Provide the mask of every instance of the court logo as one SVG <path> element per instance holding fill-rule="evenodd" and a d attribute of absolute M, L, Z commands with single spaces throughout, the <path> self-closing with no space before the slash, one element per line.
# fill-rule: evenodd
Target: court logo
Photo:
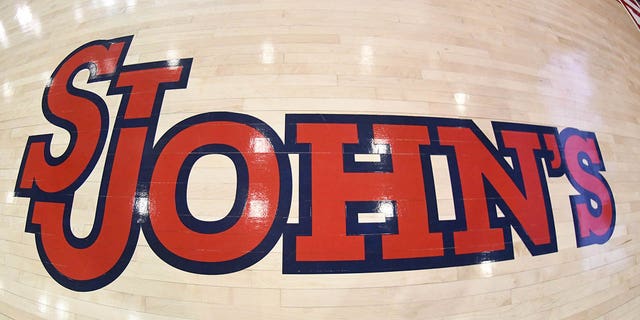
<path fill-rule="evenodd" d="M 472 120 L 425 117 L 321 114 L 287 114 L 284 140 L 266 123 L 250 115 L 226 112 L 211 112 L 193 116 L 175 124 L 154 143 L 164 95 L 186 88 L 193 60 L 189 59 L 122 65 L 133 37 L 89 42 L 68 55 L 55 70 L 43 93 L 42 110 L 49 123 L 67 130 L 71 138 L 65 153 L 54 158 L 50 151 L 52 134 L 31 136 L 27 142 L 15 189 L 16 195 L 30 199 L 25 231 L 33 233 L 42 264 L 58 283 L 73 290 L 88 291 L 101 288 L 116 279 L 126 268 L 136 247 L 141 229 L 152 250 L 165 262 L 182 270 L 203 274 L 223 274 L 242 270 L 261 260 L 283 236 L 283 272 L 288 274 L 399 271 L 464 265 L 514 259 L 512 228 L 533 256 L 558 251 L 547 179 L 567 178 L 576 190 L 567 200 L 572 205 L 577 247 L 607 242 L 615 226 L 615 206 L 611 190 L 602 174 L 605 168 L 595 134 L 571 128 L 559 132 L 554 127 L 494 122 L 495 146 Z M 235 164 L 237 189 L 232 209 L 219 221 L 199 221 L 189 210 L 186 190 L 195 161 L 209 154 L 225 155 Z M 75 194 L 106 151 L 93 230 L 82 239 L 72 234 L 70 218 Z M 454 197 L 455 219 L 439 219 L 432 159 L 435 155 L 446 159 Z M 115 122 L 110 125 L 107 104 L 95 93 L 74 87 L 73 80 L 81 70 L 90 70 L 88 82 L 109 81 L 108 95 L 122 96 Z M 288 223 L 293 187 L 299 191 L 299 220 Z M 292 187 L 291 154 L 299 159 L 299 183 Z M 363 221 L 364 213 L 379 217 L 373 221 Z"/>

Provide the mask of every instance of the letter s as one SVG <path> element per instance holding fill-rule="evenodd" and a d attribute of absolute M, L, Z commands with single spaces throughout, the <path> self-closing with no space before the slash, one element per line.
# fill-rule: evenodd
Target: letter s
<path fill-rule="evenodd" d="M 566 165 L 567 175 L 574 188 L 578 191 L 579 195 L 571 196 L 571 203 L 573 212 L 577 246 L 581 247 L 593 244 L 602 244 L 608 241 L 613 232 L 616 218 L 614 201 L 612 192 L 605 178 L 600 174 L 605 168 L 596 138 L 594 133 L 580 131 L 573 128 L 568 128 L 562 131 L 560 138 L 562 146 L 563 158 Z"/>
<path fill-rule="evenodd" d="M 79 72 L 86 69 L 90 71 L 89 82 L 110 80 L 124 57 L 131 38 L 123 38 L 110 40 L 91 42 L 79 48 L 65 58 L 52 75 L 43 95 L 42 106 L 43 113 L 49 122 L 68 131 L 70 135 L 70 144 L 61 156 L 53 157 L 50 153 L 52 134 L 32 136 L 28 140 L 16 189 L 18 194 L 25 196 L 40 192 L 51 194 L 72 192 L 82 184 L 94 167 L 105 144 L 108 128 L 108 111 L 105 103 L 97 94 L 73 87 L 73 80 Z"/>

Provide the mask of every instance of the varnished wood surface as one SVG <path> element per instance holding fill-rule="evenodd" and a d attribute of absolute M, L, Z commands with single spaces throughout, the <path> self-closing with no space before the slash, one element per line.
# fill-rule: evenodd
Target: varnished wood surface
<path fill-rule="evenodd" d="M 94 0 L 90 1 L 5 1 L 0 6 L 0 319 L 173 319 L 178 318 L 271 319 L 637 319 L 640 309 L 640 80 L 640 34 L 616 0 L 502 1 L 479 0 L 377 1 L 330 0 L 326 1 L 257 0 L 179 1 Z M 576 193 L 566 179 L 549 180 L 559 252 L 533 258 L 515 235 L 515 260 L 470 266 L 402 272 L 360 274 L 282 275 L 281 242 L 258 264 L 228 275 L 196 275 L 173 268 L 156 257 L 141 236 L 131 263 L 117 280 L 103 289 L 87 293 L 68 291 L 48 276 L 39 259 L 32 234 L 24 232 L 29 199 L 12 196 L 27 136 L 54 132 L 54 152 L 63 153 L 70 138 L 65 131 L 48 123 L 41 112 L 42 91 L 52 71 L 68 53 L 91 40 L 108 39 L 131 34 L 135 36 L 125 64 L 179 58 L 194 58 L 188 88 L 166 94 L 157 136 L 189 115 L 212 111 L 244 112 L 264 120 L 283 138 L 285 113 L 352 113 L 436 116 L 473 119 L 491 138 L 490 120 L 575 128 L 596 132 L 607 170 L 604 174 L 616 198 L 617 220 L 614 235 L 606 244 L 577 248 L 568 195 Z M 198 163 L 187 194 L 194 213 L 204 219 L 214 219 L 206 208 L 228 209 L 236 190 L 232 163 L 224 158 L 211 156 Z M 95 170 L 77 195 L 72 217 L 74 235 L 86 235 L 90 230 L 102 170 Z M 107 83 L 81 84 L 105 97 L 114 116 L 120 97 L 106 95 Z M 438 206 L 453 206 L 440 183 Z M 291 220 L 297 217 L 297 193 L 294 189 Z M 298 171 L 293 160 L 294 184 Z"/>

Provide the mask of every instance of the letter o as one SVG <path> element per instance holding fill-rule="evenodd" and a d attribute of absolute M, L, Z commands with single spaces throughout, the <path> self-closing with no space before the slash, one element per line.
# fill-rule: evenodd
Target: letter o
<path fill-rule="evenodd" d="M 267 124 L 251 116 L 233 113 L 219 112 L 202 114 L 187 119 L 175 125 L 161 138 L 154 149 L 154 157 L 148 188 L 148 217 L 142 227 L 150 246 L 159 257 L 174 267 L 187 271 L 204 274 L 221 274 L 241 270 L 257 262 L 267 254 L 279 239 L 287 220 L 291 198 L 291 171 L 288 156 L 279 137 Z M 219 221 L 208 222 L 196 219 L 188 210 L 186 195 L 186 187 L 191 169 L 197 159 L 208 154 L 222 154 L 228 156 L 235 164 L 238 177 L 235 204 L 226 217 Z M 142 191 L 137 200 L 144 196 Z"/>

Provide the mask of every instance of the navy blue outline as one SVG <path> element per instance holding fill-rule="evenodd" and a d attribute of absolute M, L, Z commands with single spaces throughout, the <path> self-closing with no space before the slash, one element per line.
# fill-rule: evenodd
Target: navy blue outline
<path fill-rule="evenodd" d="M 545 149 L 543 134 L 553 134 L 557 137 L 557 129 L 550 127 L 494 122 L 494 129 L 498 142 L 498 150 L 472 120 L 425 117 L 362 115 L 308 114 L 286 114 L 286 140 L 287 151 L 299 155 L 300 167 L 299 193 L 300 215 L 298 224 L 288 224 L 283 236 L 283 274 L 341 273 L 353 273 L 425 269 L 475 264 L 488 261 L 512 260 L 514 256 L 510 227 L 514 224 L 514 228 L 533 255 L 550 253 L 558 251 L 554 224 L 544 169 L 540 160 L 551 161 L 552 152 Z M 306 143 L 297 143 L 297 127 L 299 123 L 355 124 L 358 128 L 360 146 L 369 142 L 371 129 L 374 124 L 394 124 L 426 126 L 429 130 L 430 144 L 421 145 L 423 174 L 427 203 L 429 227 L 432 233 L 442 232 L 444 241 L 444 255 L 439 257 L 386 260 L 382 260 L 380 235 L 365 235 L 365 260 L 357 261 L 296 261 L 296 236 L 311 236 L 312 209 L 311 204 L 311 145 Z M 511 168 L 503 156 L 515 156 L 515 151 L 504 147 L 500 131 L 511 130 L 537 133 L 540 140 L 541 150 L 535 152 L 547 211 L 551 240 L 549 244 L 534 246 L 504 202 L 497 193 L 490 194 L 491 186 L 486 182 L 488 201 L 491 228 L 503 228 L 505 236 L 505 249 L 496 251 L 456 255 L 453 232 L 466 230 L 466 214 L 464 210 L 462 194 L 454 147 L 448 146 L 441 146 L 438 140 L 438 127 L 461 127 L 470 128 L 497 160 L 522 191 L 523 179 L 517 175 L 519 162 L 514 158 L 515 168 Z M 433 170 L 430 161 L 430 155 L 445 155 L 448 159 L 455 203 L 456 220 L 442 221 L 438 219 L 433 182 Z M 496 205 L 503 209 L 506 218 L 497 218 Z"/>
<path fill-rule="evenodd" d="M 381 153 L 374 149 L 373 130 L 371 127 L 358 128 L 359 144 L 343 144 L 343 160 L 344 172 L 393 172 L 392 158 L 390 153 Z M 355 161 L 355 154 L 378 154 L 381 160 L 376 162 L 360 161 Z M 377 146 L 386 146 L 386 150 L 389 150 L 389 144 L 374 144 Z"/>
<path fill-rule="evenodd" d="M 108 110 L 104 101 L 95 93 L 79 89 L 72 86 L 73 80 L 79 71 L 86 69 L 90 70 L 90 76 L 87 83 L 116 79 L 120 68 L 125 58 L 132 40 L 132 36 L 128 36 L 109 40 L 100 40 L 89 42 L 70 53 L 56 68 L 51 77 L 53 79 L 66 62 L 76 54 L 85 48 L 98 45 L 108 48 L 115 43 L 125 43 L 113 73 L 97 76 L 94 63 L 86 63 L 75 69 L 66 83 L 68 93 L 88 99 L 98 108 L 101 115 L 101 131 L 98 144 L 89 163 L 82 173 L 70 186 L 56 193 L 48 193 L 39 189 L 35 180 L 30 189 L 21 189 L 20 185 L 31 143 L 45 142 L 45 150 L 50 150 L 52 134 L 33 136 L 29 137 L 27 143 L 16 185 L 16 196 L 31 198 L 26 221 L 25 232 L 34 233 L 37 250 L 44 267 L 53 279 L 65 287 L 77 291 L 88 291 L 97 289 L 112 281 L 119 276 L 122 270 L 118 270 L 119 262 L 108 272 L 99 278 L 86 281 L 73 280 L 60 273 L 49 259 L 43 244 L 40 225 L 32 222 L 35 204 L 39 201 L 64 204 L 64 208 L 62 224 L 65 240 L 72 246 L 76 248 L 85 248 L 91 245 L 97 237 L 102 221 L 102 215 L 96 214 L 94 225 L 93 229 L 87 237 L 81 239 L 73 235 L 70 222 L 72 205 L 75 191 L 84 183 L 94 168 L 105 146 L 108 129 Z M 60 118 L 51 113 L 47 100 L 50 88 L 48 85 L 44 90 L 42 101 L 42 112 L 46 119 L 51 123 L 68 131 L 71 137 L 67 150 L 60 157 L 54 158 L 49 152 L 45 154 L 45 161 L 50 165 L 57 165 L 65 161 L 70 155 L 76 144 L 75 127 L 71 122 Z M 101 213 L 104 203 L 104 196 L 99 198 L 97 211 Z M 101 195 L 104 190 L 101 184 Z"/>
<path fill-rule="evenodd" d="M 616 219 L 615 201 L 610 186 L 600 172 L 606 170 L 595 134 L 567 127 L 560 135 L 554 127 L 498 122 L 492 123 L 497 143 L 493 145 L 472 120 L 425 117 L 358 115 L 286 114 L 285 144 L 270 126 L 255 117 L 239 113 L 221 112 L 204 113 L 181 121 L 163 135 L 157 145 L 153 144 L 165 90 L 186 88 L 193 59 L 182 59 L 177 62 L 159 61 L 123 66 L 133 35 L 107 40 L 97 40 L 84 44 L 65 57 L 52 74 L 52 80 L 68 60 L 83 49 L 92 46 L 108 47 L 115 43 L 124 43 L 114 72 L 98 75 L 95 63 L 85 63 L 73 70 L 65 85 L 68 93 L 92 102 L 100 113 L 102 128 L 97 145 L 87 166 L 74 182 L 62 190 L 52 193 L 41 190 L 34 179 L 31 187 L 21 189 L 24 167 L 33 143 L 44 143 L 45 161 L 52 166 L 62 163 L 70 156 L 77 142 L 74 124 L 52 113 L 48 104 L 50 85 L 45 86 L 42 99 L 42 113 L 51 124 L 67 130 L 71 137 L 68 147 L 60 157 L 53 157 L 50 152 L 52 133 L 28 137 L 14 191 L 16 196 L 31 198 L 24 232 L 34 233 L 37 249 L 45 269 L 59 284 L 76 291 L 91 291 L 106 286 L 123 272 L 133 255 L 141 229 L 154 252 L 164 261 L 181 270 L 203 274 L 220 274 L 238 271 L 253 265 L 270 252 L 282 233 L 284 238 L 283 273 L 332 273 L 410 270 L 456 266 L 513 259 L 512 226 L 532 255 L 541 255 L 558 251 L 555 227 L 543 162 L 546 166 L 549 177 L 559 177 L 565 174 L 579 194 L 570 197 L 578 247 L 608 242 L 614 230 Z M 98 278 L 82 281 L 70 279 L 59 273 L 49 260 L 43 246 L 40 225 L 31 222 L 37 201 L 64 204 L 62 225 L 65 239 L 74 248 L 89 248 L 99 236 L 115 152 L 122 129 L 146 127 L 147 133 L 144 144 L 136 194 L 136 203 L 147 197 L 154 166 L 164 147 L 179 132 L 194 124 L 216 121 L 232 121 L 248 125 L 259 131 L 272 142 L 278 163 L 281 186 L 275 220 L 262 242 L 249 253 L 230 261 L 209 263 L 187 260 L 173 254 L 160 243 L 147 219 L 149 212 L 134 205 L 128 242 L 118 262 L 107 272 Z M 297 123 L 347 123 L 357 125 L 359 143 L 344 144 L 342 157 L 345 172 L 393 172 L 392 154 L 372 151 L 373 124 L 395 124 L 424 126 L 429 130 L 430 142 L 420 146 L 429 227 L 432 233 L 443 233 L 444 255 L 440 257 L 382 260 L 382 235 L 398 233 L 396 213 L 383 224 L 361 224 L 357 222 L 357 212 L 369 211 L 381 201 L 345 202 L 345 216 L 348 235 L 363 235 L 365 239 L 365 261 L 324 261 L 296 262 L 296 236 L 311 235 L 311 145 L 296 143 Z M 504 146 L 502 131 L 536 132 L 542 148 L 534 152 L 544 199 L 551 241 L 547 244 L 535 245 L 506 203 L 485 177 L 484 182 L 491 228 L 503 229 L 505 250 L 456 255 L 453 233 L 467 229 L 455 149 L 451 146 L 441 146 L 438 140 L 438 127 L 468 127 L 495 158 L 523 194 L 523 178 L 515 150 Z M 236 223 L 246 202 L 249 181 L 247 163 L 238 151 L 226 145 L 207 144 L 191 152 L 180 168 L 176 197 L 177 212 L 185 212 L 179 218 L 189 228 L 200 233 L 215 233 L 224 231 Z M 238 188 L 231 213 L 219 221 L 199 221 L 190 213 L 186 199 L 186 188 L 190 171 L 197 160 L 206 154 L 220 154 L 228 156 L 236 167 Z M 91 72 L 87 83 L 111 80 L 107 95 L 122 95 L 109 146 L 101 183 L 93 228 L 86 238 L 78 238 L 73 235 L 70 222 L 74 193 L 86 180 L 96 164 L 106 144 L 109 122 L 107 105 L 96 93 L 73 87 L 73 80 L 82 69 Z M 563 143 L 572 135 L 593 140 L 600 163 L 595 165 L 585 153 L 580 153 L 578 161 L 583 171 L 601 181 L 607 189 L 612 205 L 612 223 L 606 235 L 580 237 L 576 205 L 585 202 L 594 218 L 601 214 L 601 200 L 597 195 L 579 185 L 567 170 Z M 160 83 L 154 99 L 151 116 L 147 118 L 125 119 L 132 86 L 117 87 L 117 80 L 122 72 L 160 68 L 175 68 L 182 67 L 180 79 L 174 82 Z M 439 221 L 433 182 L 433 170 L 430 155 L 446 155 L 453 189 L 456 220 Z M 290 153 L 300 155 L 300 218 L 298 224 L 286 224 L 291 203 L 291 168 L 288 157 Z M 380 162 L 356 162 L 353 154 L 380 153 Z M 543 135 L 551 135 L 556 139 L 558 150 L 549 150 Z M 555 156 L 561 156 L 561 167 L 554 168 L 551 164 Z M 504 219 L 497 216 L 497 206 L 505 213 Z M 597 210 L 588 204 L 589 200 L 598 202 Z M 503 157 L 512 157 L 513 168 Z M 581 163 L 584 158 L 588 165 Z"/>
<path fill-rule="evenodd" d="M 547 132 L 546 135 L 551 135 L 555 141 L 555 150 L 547 145 L 544 135 L 541 139 L 543 150 L 539 151 L 540 153 L 546 152 L 548 153 L 543 154 L 547 171 L 548 177 L 560 177 L 564 175 L 566 171 L 566 168 L 564 159 L 560 144 L 560 137 L 557 128 L 551 128 L 553 132 Z M 559 166 L 555 169 L 552 163 L 555 159 L 556 155 L 556 151 L 560 162 Z"/>
<path fill-rule="evenodd" d="M 74 182 L 64 189 L 57 192 L 63 195 L 77 190 L 86 180 L 95 166 L 106 143 L 109 121 L 109 112 L 105 102 L 95 93 L 73 87 L 73 80 L 80 71 L 89 69 L 90 75 L 87 83 L 116 79 L 118 75 L 118 71 L 124 61 L 132 40 L 133 36 L 128 36 L 107 40 L 97 40 L 84 44 L 66 56 L 53 72 L 50 79 L 54 79 L 66 62 L 85 48 L 95 46 L 103 46 L 107 48 L 116 43 L 125 43 L 113 73 L 108 73 L 101 75 L 96 74 L 97 69 L 94 63 L 85 63 L 77 67 L 71 74 L 65 85 L 69 94 L 91 101 L 97 108 L 101 116 L 101 130 L 97 146 L 87 166 Z M 35 179 L 31 188 L 20 188 L 20 183 L 23 179 L 24 169 L 31 145 L 35 143 L 45 143 L 45 162 L 51 166 L 55 166 L 66 161 L 74 149 L 77 139 L 75 133 L 77 128 L 69 121 L 59 117 L 52 113 L 48 103 L 50 85 L 46 85 L 42 98 L 42 112 L 47 121 L 56 126 L 65 129 L 70 135 L 69 145 L 61 156 L 55 157 L 50 153 L 53 134 L 34 135 L 28 138 L 17 179 L 15 191 L 17 197 L 40 197 L 43 192 L 38 188 Z"/>
<path fill-rule="evenodd" d="M 513 170 L 507 171 L 522 194 L 526 197 L 526 193 L 524 189 L 524 180 L 520 166 L 520 162 L 514 149 L 505 147 L 502 131 L 507 131 L 537 133 L 541 149 L 534 150 L 534 154 L 544 203 L 546 212 L 547 224 L 548 222 L 547 231 L 550 236 L 549 244 L 535 245 L 520 222 L 517 219 L 512 211 L 489 182 L 485 180 L 485 190 L 487 190 L 487 198 L 490 211 L 495 211 L 498 206 L 504 214 L 507 224 L 505 231 L 505 240 L 507 234 L 510 234 L 507 227 L 512 226 L 529 251 L 534 256 L 557 252 L 557 236 L 555 230 L 555 221 L 554 220 L 545 170 L 542 160 L 546 163 L 551 176 L 559 174 L 560 170 L 554 170 L 550 165 L 554 155 L 552 150 L 547 150 L 544 138 L 544 134 L 553 134 L 557 136 L 557 129 L 548 127 L 500 122 L 492 122 L 493 129 L 497 142 L 498 150 L 492 151 L 494 155 L 502 153 L 502 157 L 498 158 L 503 166 L 507 163 L 504 159 L 505 156 L 510 156 L 513 164 Z M 498 213 L 491 212 L 491 216 Z"/>
<path fill-rule="evenodd" d="M 19 190 L 20 175 L 17 182 L 16 191 L 18 196 L 31 197 L 30 205 L 25 231 L 35 234 L 36 245 L 43 265 L 52 278 L 63 286 L 71 290 L 84 292 L 100 289 L 115 280 L 126 268 L 135 250 L 140 229 L 137 224 L 140 216 L 147 213 L 140 213 L 136 207 L 132 208 L 131 226 L 126 246 L 118 261 L 111 269 L 99 277 L 88 280 L 79 280 L 69 279 L 58 271 L 48 258 L 42 242 L 40 225 L 32 223 L 33 209 L 36 201 L 63 203 L 65 207 L 62 221 L 65 240 L 72 246 L 76 248 L 86 248 L 92 245 L 99 236 L 103 220 L 104 210 L 114 157 L 119 140 L 121 129 L 147 127 L 144 149 L 142 153 L 141 166 L 145 161 L 152 148 L 159 115 L 165 90 L 186 88 L 190 70 L 192 59 L 183 59 L 170 67 L 183 67 L 179 81 L 171 83 L 164 83 L 160 84 L 153 102 L 153 108 L 151 116 L 146 119 L 127 120 L 123 118 L 128 105 L 131 87 L 117 87 L 116 82 L 122 72 L 169 66 L 169 60 L 125 66 L 122 65 L 134 36 L 128 36 L 110 40 L 100 40 L 90 42 L 77 49 L 63 60 L 54 73 L 73 55 L 87 46 L 98 45 L 108 46 L 115 42 L 124 42 L 125 44 L 114 73 L 107 76 L 98 77 L 92 76 L 89 81 L 111 80 L 107 95 L 122 95 L 108 150 L 102 177 L 95 219 L 90 234 L 84 238 L 77 238 L 71 231 L 70 219 L 74 193 L 86 179 L 94 167 L 102 151 L 106 140 L 108 120 L 108 111 L 104 102 L 96 94 L 86 91 L 87 99 L 97 98 L 101 101 L 95 103 L 100 107 L 104 118 L 100 144 L 96 150 L 94 157 L 82 176 L 77 179 L 75 183 L 63 191 L 56 193 L 46 193 L 37 188 L 36 183 L 31 190 Z M 30 143 L 44 139 L 48 146 L 51 135 L 30 137 L 25 151 L 25 158 L 28 153 Z M 47 113 L 46 98 L 49 88 L 45 88 L 45 96 L 43 100 L 43 112 L 49 121 L 54 124 L 59 125 L 57 121 L 51 119 Z M 136 197 L 143 196 L 145 192 L 137 179 L 138 187 Z M 69 149 L 76 142 L 72 137 Z M 90 63 L 84 65 L 94 72 Z M 78 67 L 74 75 L 82 69 Z M 58 161 L 65 161 L 61 156 Z M 71 86 L 71 78 L 67 85 Z M 77 89 L 81 94 L 85 91 Z M 64 156 L 69 156 L 67 151 Z"/>
<path fill-rule="evenodd" d="M 206 221 L 195 218 L 189 208 L 187 200 L 187 189 L 189 177 L 192 169 L 197 160 L 206 155 L 217 154 L 227 156 L 235 164 L 237 186 L 248 186 L 248 167 L 246 162 L 237 149 L 226 145 L 211 144 L 202 146 L 191 152 L 187 157 L 180 168 L 176 189 L 175 201 L 181 222 L 188 228 L 199 233 L 210 234 L 218 233 L 226 230 L 235 225 L 242 215 L 246 200 L 248 196 L 248 188 L 237 189 L 233 205 L 229 213 L 222 219 L 215 221 Z"/>
<path fill-rule="evenodd" d="M 346 227 L 347 235 L 373 235 L 394 234 L 398 234 L 397 208 L 395 201 L 347 201 L 345 206 L 346 214 Z M 393 209 L 393 217 L 385 217 L 385 223 L 359 223 L 359 213 L 380 213 L 380 206 L 384 204 L 390 204 Z"/>
<path fill-rule="evenodd" d="M 600 164 L 596 164 L 588 156 L 585 152 L 578 153 L 578 163 L 584 172 L 598 179 L 605 187 L 611 200 L 612 212 L 612 219 L 611 224 L 607 232 L 601 236 L 596 235 L 592 231 L 588 237 L 582 237 L 580 231 L 580 223 L 577 206 L 579 204 L 585 204 L 592 216 L 599 217 L 602 213 L 602 205 L 600 197 L 596 194 L 586 189 L 575 180 L 572 173 L 567 170 L 566 174 L 571 184 L 580 194 L 570 196 L 576 241 L 577 248 L 595 244 L 604 244 L 610 239 L 614 231 L 616 222 L 616 209 L 614 197 L 610 186 L 604 177 L 599 173 L 606 170 L 602 155 L 595 133 L 582 131 L 574 128 L 565 128 L 560 134 L 560 141 L 563 159 L 567 160 L 564 153 L 567 139 L 573 136 L 577 136 L 585 140 L 592 139 L 599 159 Z M 589 202 L 591 200 L 595 201 L 598 205 L 598 209 L 594 209 Z M 589 165 L 584 165 L 582 160 L 586 160 Z"/>
<path fill-rule="evenodd" d="M 153 159 L 147 168 L 154 168 L 165 146 L 170 142 L 172 138 L 183 130 L 191 126 L 207 122 L 230 121 L 247 125 L 257 130 L 270 140 L 274 150 L 279 168 L 280 189 L 277 209 L 273 224 L 261 243 L 251 251 L 238 258 L 222 262 L 207 262 L 195 261 L 178 256 L 165 247 L 155 234 L 152 225 L 148 221 L 141 225 L 146 239 L 152 249 L 162 260 L 178 269 L 199 274 L 224 274 L 238 271 L 246 268 L 256 263 L 269 253 L 278 241 L 286 224 L 290 210 L 292 186 L 290 161 L 280 138 L 271 127 L 257 118 L 244 114 L 225 112 L 211 112 L 201 114 L 185 119 L 171 128 L 160 138 L 153 151 Z M 247 194 L 248 190 L 249 177 L 242 176 L 248 172 L 244 170 L 237 170 L 238 176 L 239 174 L 235 206 L 238 202 L 238 194 L 243 195 Z M 194 218 L 190 224 L 201 224 L 193 231 L 206 230 L 212 226 L 211 222 L 198 220 Z M 188 173 L 195 162 L 181 164 L 179 176 L 188 178 Z M 176 195 L 177 208 L 186 208 L 186 198 Z M 153 169 L 146 171 L 144 180 L 148 187 L 151 180 Z M 215 225 L 214 228 L 204 233 L 214 233 L 220 231 L 222 225 Z M 246 197 L 242 201 L 243 206 L 246 201 Z M 213 147 L 216 153 L 221 153 Z"/>

